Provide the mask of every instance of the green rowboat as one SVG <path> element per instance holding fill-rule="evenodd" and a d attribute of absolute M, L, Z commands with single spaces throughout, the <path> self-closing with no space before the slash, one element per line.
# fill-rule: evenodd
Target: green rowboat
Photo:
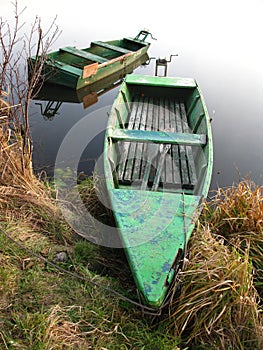
<path fill-rule="evenodd" d="M 148 59 L 148 55 L 146 54 L 123 69 L 105 78 L 100 80 L 95 83 L 78 90 L 63 86 L 58 89 L 58 85 L 47 82 L 41 85 L 41 89 L 37 91 L 33 98 L 35 100 L 42 100 L 49 101 L 49 106 L 53 109 L 54 105 L 59 104 L 62 102 L 79 103 L 83 102 L 83 109 L 87 108 L 97 102 L 98 102 L 100 96 L 115 88 L 120 85 L 127 74 L 131 74 L 136 68 L 144 63 Z"/>
<path fill-rule="evenodd" d="M 80 49 L 70 46 L 61 48 L 57 51 L 47 54 L 41 74 L 44 81 L 76 89 L 80 89 L 95 83 L 113 74 L 123 70 L 135 62 L 139 62 L 141 57 L 144 57 L 145 62 L 150 58 L 146 56 L 150 43 L 145 41 L 148 35 L 152 36 L 148 31 L 143 30 L 134 38 L 125 38 L 117 40 L 107 41 L 92 41 L 89 48 Z M 28 59 L 28 73 L 30 78 L 36 64 L 40 64 L 41 61 L 39 56 L 33 56 Z"/>
<path fill-rule="evenodd" d="M 195 222 L 201 211 L 203 199 L 207 197 L 211 181 L 213 156 L 211 125 L 203 97 L 196 81 L 188 78 L 157 77 L 128 74 L 112 107 L 105 136 L 104 153 L 104 166 L 106 185 L 115 219 L 134 279 L 143 302 L 150 307 L 157 308 L 162 305 L 185 252 L 186 245 L 195 226 Z"/>

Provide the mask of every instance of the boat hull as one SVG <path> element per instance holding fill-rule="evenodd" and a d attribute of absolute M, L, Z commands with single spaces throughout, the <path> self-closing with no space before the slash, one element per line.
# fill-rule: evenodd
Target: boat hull
<path fill-rule="evenodd" d="M 196 81 L 184 78 L 151 77 L 139 75 L 128 75 L 122 85 L 121 90 L 112 107 L 105 136 L 104 153 L 104 165 L 107 189 L 115 219 L 135 282 L 145 304 L 154 308 L 160 307 L 164 301 L 179 266 L 202 206 L 203 199 L 207 197 L 211 179 L 213 158 L 211 125 L 204 100 Z"/>
<path fill-rule="evenodd" d="M 48 54 L 43 66 L 41 75 L 44 81 L 47 82 L 72 88 L 78 90 L 91 85 L 117 73 L 125 71 L 130 66 L 140 62 L 143 57 L 144 63 L 149 59 L 147 52 L 150 44 L 139 39 L 123 38 L 122 40 L 118 40 L 106 42 L 93 42 L 90 47 L 80 50 L 74 47 L 66 47 L 54 52 Z M 28 59 L 28 71 L 29 78 L 34 70 L 34 66 L 38 64 L 40 57 L 34 56 Z"/>
<path fill-rule="evenodd" d="M 101 79 L 81 89 L 73 89 L 66 86 L 62 86 L 58 89 L 57 84 L 47 82 L 42 85 L 41 88 L 34 97 L 35 100 L 45 100 L 57 102 L 65 102 L 78 103 L 82 102 L 84 109 L 97 102 L 100 96 L 115 88 L 121 84 L 125 76 L 132 73 L 134 69 L 148 60 L 148 54 L 146 54 L 130 64 L 125 66 L 125 68 L 118 72 L 110 75 L 103 79 Z"/>

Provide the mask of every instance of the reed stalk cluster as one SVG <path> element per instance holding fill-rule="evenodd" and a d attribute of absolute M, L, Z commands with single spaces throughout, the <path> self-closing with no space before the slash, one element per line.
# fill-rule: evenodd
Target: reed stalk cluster
<path fill-rule="evenodd" d="M 243 349 L 262 349 L 263 345 L 262 299 L 263 243 L 263 189 L 247 179 L 227 189 L 218 189 L 215 195 L 206 205 L 200 222 L 190 242 L 185 270 L 179 273 L 178 280 L 181 285 L 180 291 L 175 294 L 169 312 L 169 329 L 191 349 Z"/>

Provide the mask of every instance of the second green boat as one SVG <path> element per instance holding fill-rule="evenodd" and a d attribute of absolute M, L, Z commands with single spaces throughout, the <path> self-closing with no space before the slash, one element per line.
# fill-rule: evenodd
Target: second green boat
<path fill-rule="evenodd" d="M 141 57 L 145 58 L 145 63 L 149 58 L 147 54 L 150 44 L 144 40 L 150 35 L 152 37 L 151 33 L 143 29 L 135 38 L 126 38 L 109 41 L 93 41 L 88 48 L 81 49 L 71 46 L 64 47 L 56 51 L 47 54 L 47 57 L 33 56 L 28 59 L 28 69 L 29 77 L 34 74 L 35 66 L 39 66 L 43 64 L 41 75 L 42 79 L 47 82 L 73 88 L 77 90 L 91 85 L 116 73 L 121 71 L 125 73 L 125 68 L 137 64 L 141 64 Z"/>

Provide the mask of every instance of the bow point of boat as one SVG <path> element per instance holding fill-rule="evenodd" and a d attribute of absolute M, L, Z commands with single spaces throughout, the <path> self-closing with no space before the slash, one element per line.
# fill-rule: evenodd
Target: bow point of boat
<path fill-rule="evenodd" d="M 160 306 L 171 283 L 175 268 L 176 260 L 175 252 L 182 251 L 186 243 L 190 236 L 194 223 L 195 212 L 197 207 L 200 202 L 200 196 L 185 196 L 179 193 L 175 194 L 171 193 L 135 190 L 122 190 L 114 189 L 110 191 L 110 197 L 117 225 L 121 234 L 123 245 L 126 251 L 135 280 L 145 302 L 152 307 L 156 307 Z"/>

